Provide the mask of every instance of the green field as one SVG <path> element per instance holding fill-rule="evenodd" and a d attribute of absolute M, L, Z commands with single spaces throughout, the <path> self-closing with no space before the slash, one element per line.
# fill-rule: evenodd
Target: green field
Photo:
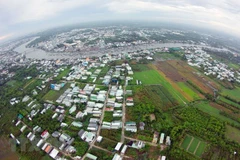
<path fill-rule="evenodd" d="M 240 124 L 239 123 L 235 121 L 220 114 L 220 110 L 217 110 L 219 109 L 213 107 L 207 102 L 200 102 L 200 103 L 193 105 L 202 111 L 209 114 L 210 115 L 211 115 L 223 121 L 224 121 L 235 124 L 236 125 L 240 126 Z"/>
<path fill-rule="evenodd" d="M 52 90 L 49 91 L 43 98 L 43 100 L 47 100 L 55 102 L 59 97 L 61 95 L 69 88 L 70 84 L 65 84 L 65 86 L 58 91 Z"/>
<path fill-rule="evenodd" d="M 182 96 L 184 95 L 180 94 L 177 90 L 176 91 L 173 87 L 165 78 L 158 73 L 158 71 L 152 69 L 150 70 L 139 72 L 135 72 L 133 78 L 134 76 L 134 80 L 132 81 L 139 80 L 141 81 L 143 85 L 150 85 L 159 84 L 169 91 L 175 99 L 177 99 L 178 102 L 182 103 L 186 101 L 188 101 Z"/>
<path fill-rule="evenodd" d="M 196 138 L 194 138 L 188 150 L 189 152 L 194 153 L 195 150 L 197 146 L 200 141 Z"/>
<path fill-rule="evenodd" d="M 142 82 L 142 84 L 157 84 L 164 83 L 164 81 L 163 76 L 162 78 L 156 70 L 146 70 L 148 71 L 135 72 L 133 77 L 134 77 L 135 80 L 141 80 Z"/>
<path fill-rule="evenodd" d="M 236 89 L 231 89 L 233 90 L 223 88 L 221 94 L 225 96 L 228 96 L 239 101 L 240 101 L 240 95 L 239 97 L 240 93 L 240 88 L 238 87 L 234 88 Z"/>
<path fill-rule="evenodd" d="M 203 153 L 205 149 L 206 145 L 206 143 L 204 142 L 200 142 L 200 143 L 195 153 L 195 155 L 199 156 L 200 157 Z"/>
<path fill-rule="evenodd" d="M 188 146 L 192 139 L 192 137 L 187 135 L 181 145 L 181 147 L 185 149 L 186 150 Z"/>
<path fill-rule="evenodd" d="M 236 128 L 229 125 L 226 125 L 226 134 L 225 134 L 227 138 L 228 138 L 237 142 L 240 143 L 240 130 Z"/>
<path fill-rule="evenodd" d="M 186 83 L 182 82 L 178 82 L 177 85 L 186 93 L 194 100 L 199 99 L 200 98 L 198 94 L 197 95 L 197 91 L 192 90 Z"/>
<path fill-rule="evenodd" d="M 206 146 L 206 143 L 202 141 L 197 138 L 192 136 L 186 135 L 181 145 L 182 148 L 191 153 L 195 155 L 200 157 L 204 151 Z"/>

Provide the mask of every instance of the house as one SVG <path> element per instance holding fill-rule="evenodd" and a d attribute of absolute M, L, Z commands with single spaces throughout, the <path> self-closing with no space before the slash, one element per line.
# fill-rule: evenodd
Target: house
<path fill-rule="evenodd" d="M 161 159 L 161 160 L 165 160 L 166 158 L 166 156 L 162 156 Z"/>
<path fill-rule="evenodd" d="M 94 134 L 96 133 L 88 132 L 87 132 L 85 136 L 86 139 L 84 140 L 87 142 L 92 142 L 96 135 Z"/>
<path fill-rule="evenodd" d="M 54 138 L 58 138 L 61 134 L 60 132 L 56 131 L 55 130 L 52 134 L 52 135 Z"/>
<path fill-rule="evenodd" d="M 43 150 L 47 149 L 45 148 L 50 144 L 46 142 L 41 149 Z"/>
<path fill-rule="evenodd" d="M 56 158 L 59 152 L 58 150 L 54 148 L 50 153 L 49 156 L 53 158 L 54 160 Z"/>
<path fill-rule="evenodd" d="M 44 142 L 43 138 L 42 140 L 41 138 L 36 145 L 38 147 L 40 147 Z"/>
<path fill-rule="evenodd" d="M 144 148 L 145 147 L 145 143 L 141 141 L 136 141 L 138 142 L 133 143 L 131 147 L 133 148 L 140 149 Z"/>
<path fill-rule="evenodd" d="M 131 121 L 127 121 L 129 122 L 126 122 L 126 126 L 136 126 L 136 122 Z"/>
<path fill-rule="evenodd" d="M 90 122 L 87 128 L 87 130 L 93 131 L 97 131 L 98 129 L 98 125 L 95 121 L 95 123 L 92 123 Z"/>
<path fill-rule="evenodd" d="M 52 119 L 54 119 L 59 115 L 56 113 L 54 113 L 52 117 Z"/>
<path fill-rule="evenodd" d="M 69 153 L 75 153 L 76 152 L 76 148 L 70 145 L 68 145 L 65 149 L 66 152 Z"/>
<path fill-rule="evenodd" d="M 122 158 L 119 154 L 115 153 L 113 159 L 111 160 L 122 160 Z"/>
<path fill-rule="evenodd" d="M 166 139 L 166 145 L 171 145 L 171 143 L 170 136 L 167 136 Z"/>
<path fill-rule="evenodd" d="M 82 128 L 81 127 L 84 125 L 80 122 L 78 122 L 74 121 L 70 124 L 72 125 L 76 127 Z"/>
<path fill-rule="evenodd" d="M 126 106 L 133 106 L 134 105 L 133 98 L 132 97 L 128 97 L 126 100 Z"/>
<path fill-rule="evenodd" d="M 87 116 L 87 112 L 83 112 L 79 111 L 76 115 L 75 117 L 78 119 L 83 118 L 86 114 Z"/>
<path fill-rule="evenodd" d="M 41 138 L 43 138 L 45 140 L 51 135 L 49 133 L 46 129 L 43 133 L 42 131 Z"/>
<path fill-rule="evenodd" d="M 112 121 L 111 125 L 111 129 L 117 129 L 122 128 L 122 122 L 120 121 Z"/>
<path fill-rule="evenodd" d="M 97 157 L 92 154 L 88 153 L 87 152 L 86 157 L 92 160 L 97 160 Z"/>
<path fill-rule="evenodd" d="M 161 133 L 160 140 L 159 139 L 159 144 L 163 144 L 165 134 L 163 133 Z"/>
<path fill-rule="evenodd" d="M 137 132 L 137 127 L 135 126 L 125 126 L 125 129 L 126 131 Z"/>
<path fill-rule="evenodd" d="M 113 117 L 122 117 L 122 110 L 117 110 L 113 112 Z"/>
<path fill-rule="evenodd" d="M 152 143 L 157 143 L 159 135 L 159 132 L 155 131 L 153 137 Z"/>
<path fill-rule="evenodd" d="M 145 124 L 144 122 L 140 122 L 139 124 L 139 128 L 140 130 L 144 130 Z"/>
<path fill-rule="evenodd" d="M 77 108 L 76 105 L 73 105 L 69 110 L 69 114 L 71 114 L 75 112 Z"/>
<path fill-rule="evenodd" d="M 17 126 L 22 122 L 19 120 L 20 121 L 16 121 L 18 122 L 14 125 Z"/>
<path fill-rule="evenodd" d="M 82 129 L 78 132 L 78 136 L 83 140 L 87 142 L 92 142 L 96 135 L 95 133 L 85 131 Z"/>
<path fill-rule="evenodd" d="M 121 154 L 125 154 L 126 151 L 128 147 L 129 146 L 125 145 L 124 146 L 121 151 Z"/>
<path fill-rule="evenodd" d="M 27 127 L 27 125 L 25 125 L 21 127 L 20 131 L 23 132 Z"/>
<path fill-rule="evenodd" d="M 118 151 L 119 151 L 121 147 L 123 144 L 122 142 L 118 142 L 116 146 L 115 145 L 115 150 Z"/>
<path fill-rule="evenodd" d="M 63 142 L 67 142 L 71 140 L 71 138 L 68 134 L 64 133 L 60 135 L 62 136 L 59 137 L 59 141 Z"/>
<path fill-rule="evenodd" d="M 52 150 L 53 148 L 49 143 L 44 150 L 48 155 Z"/>
<path fill-rule="evenodd" d="M 98 136 L 96 140 L 96 141 L 100 143 L 102 141 L 103 137 L 102 136 Z"/>

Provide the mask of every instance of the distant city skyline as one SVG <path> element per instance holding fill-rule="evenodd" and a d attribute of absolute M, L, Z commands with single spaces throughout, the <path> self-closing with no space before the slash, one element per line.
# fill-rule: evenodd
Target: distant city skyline
<path fill-rule="evenodd" d="M 156 0 L 101 0 L 103 1 L 95 0 L 17 0 L 10 0 L 6 1 L 0 1 L 0 42 L 9 39 L 48 28 L 71 24 L 94 21 L 105 21 L 109 20 L 120 21 L 126 20 L 131 21 L 149 20 L 147 21 L 178 23 L 212 29 L 240 37 L 240 13 L 240 1 L 236 0 L 216 0 L 212 1 L 202 0 L 163 0 L 160 2 Z"/>

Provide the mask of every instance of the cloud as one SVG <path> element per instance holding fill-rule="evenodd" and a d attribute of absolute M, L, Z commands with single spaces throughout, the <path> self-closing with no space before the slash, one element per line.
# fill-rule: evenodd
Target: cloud
<path fill-rule="evenodd" d="M 47 19 L 61 13 L 61 12 L 83 6 L 89 4 L 93 2 L 93 0 L 9 0 L 5 1 L 4 0 L 0 1 L 0 19 L 2 23 L 12 24 L 25 22 L 30 21 L 36 21 L 40 20 Z"/>
<path fill-rule="evenodd" d="M 214 1 L 204 0 L 180 0 L 176 1 L 170 0 L 163 0 L 159 1 L 155 0 L 127 0 L 129 1 L 121 0 L 114 0 L 105 5 L 109 10 L 109 11 L 124 15 L 138 14 L 148 19 L 158 19 L 162 18 L 163 19 L 167 17 L 169 21 L 178 19 L 187 23 L 188 24 L 193 24 L 197 22 L 202 24 L 211 28 L 219 27 L 223 30 L 228 31 L 233 33 L 235 32 L 240 35 L 240 30 L 239 32 L 240 24 L 240 0 L 218 0 Z M 146 13 L 151 13 L 150 16 Z"/>
<path fill-rule="evenodd" d="M 5 34 L 10 33 L 16 30 L 22 31 L 25 27 L 27 31 L 32 28 L 40 29 L 40 26 L 57 24 L 56 25 L 84 20 L 88 21 L 113 19 L 118 20 L 118 19 L 125 20 L 123 19 L 140 20 L 157 20 L 166 19 L 170 22 L 183 22 L 186 24 L 193 24 L 213 28 L 221 29 L 228 32 L 240 34 L 239 28 L 240 28 L 240 0 L 160 0 L 93 0 L 0 0 L 0 32 Z"/>
<path fill-rule="evenodd" d="M 10 34 L 6 35 L 0 36 L 0 41 L 4 40 L 12 36 L 13 36 L 13 34 Z"/>

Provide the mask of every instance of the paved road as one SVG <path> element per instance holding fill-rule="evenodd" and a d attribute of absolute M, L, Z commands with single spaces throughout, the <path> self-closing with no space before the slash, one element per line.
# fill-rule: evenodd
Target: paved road
<path fill-rule="evenodd" d="M 108 92 L 107 93 L 105 102 L 103 107 L 102 114 L 100 118 L 100 121 L 99 121 L 101 125 L 104 117 L 105 109 L 107 104 L 108 96 L 111 86 L 112 85 L 109 85 Z M 90 145 L 87 152 L 85 153 L 89 153 L 88 152 L 93 146 L 97 148 L 94 144 L 95 143 L 97 138 L 100 134 L 101 128 L 101 127 L 100 125 L 97 131 L 96 136 L 96 137 Z M 85 159 L 86 155 L 86 154 L 81 158 L 84 159 Z"/>
<path fill-rule="evenodd" d="M 122 109 L 123 116 L 122 117 L 122 127 L 121 138 L 121 142 L 124 143 L 125 132 L 124 128 L 125 129 L 124 127 L 125 123 L 126 118 L 125 120 L 126 111 L 126 107 L 125 103 L 126 105 L 125 100 L 126 86 L 124 86 L 123 89 L 124 97 Z"/>
<path fill-rule="evenodd" d="M 129 137 L 124 136 L 126 137 L 124 138 L 134 141 L 141 141 L 152 146 L 159 146 L 159 145 L 151 142 L 139 140 L 140 139 L 136 139 Z"/>

